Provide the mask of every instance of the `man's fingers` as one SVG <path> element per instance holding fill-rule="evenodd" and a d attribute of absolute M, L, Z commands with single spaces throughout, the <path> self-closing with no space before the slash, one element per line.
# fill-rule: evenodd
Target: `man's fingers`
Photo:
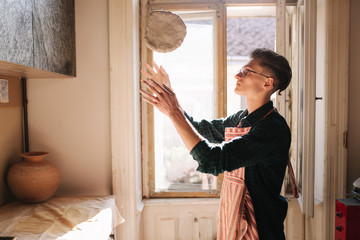
<path fill-rule="evenodd" d="M 148 64 L 146 62 L 145 66 L 152 75 L 152 76 L 156 75 L 156 73 L 152 67 Z"/>
<path fill-rule="evenodd" d="M 152 105 L 155 106 L 156 103 L 154 102 L 150 99 L 144 96 L 143 95 L 142 99 Z"/>
<path fill-rule="evenodd" d="M 170 94 L 172 95 L 175 93 L 171 90 L 173 89 L 171 89 L 165 84 L 163 84 L 164 89 Z"/>
<path fill-rule="evenodd" d="M 150 79 L 153 78 L 153 75 L 150 74 L 142 69 L 141 72 L 145 77 Z"/>
<path fill-rule="evenodd" d="M 152 61 L 152 63 L 158 73 L 161 73 L 159 66 L 154 62 L 156 61 Z"/>
<path fill-rule="evenodd" d="M 161 100 L 167 99 L 170 93 L 157 83 L 156 81 L 152 80 L 142 80 L 144 83 L 149 89 L 152 92 L 157 96 L 158 100 L 159 101 L 163 101 Z"/>
<path fill-rule="evenodd" d="M 167 91 L 163 88 L 163 86 L 159 84 L 159 83 L 152 79 L 148 79 L 150 80 L 142 80 L 142 82 L 143 82 L 149 87 L 151 87 L 155 94 L 156 92 L 160 94 L 161 94 Z"/>
<path fill-rule="evenodd" d="M 150 85 L 147 81 L 142 79 L 143 80 L 141 80 L 152 93 L 158 95 L 159 93 L 155 88 Z"/>
<path fill-rule="evenodd" d="M 142 98 L 148 102 L 154 104 L 158 103 L 158 102 L 157 98 L 150 94 L 142 90 L 140 90 L 141 95 L 142 93 Z"/>
<path fill-rule="evenodd" d="M 160 68 L 161 69 L 159 69 L 161 73 L 165 76 L 169 76 L 168 75 L 165 70 L 161 65 Z"/>

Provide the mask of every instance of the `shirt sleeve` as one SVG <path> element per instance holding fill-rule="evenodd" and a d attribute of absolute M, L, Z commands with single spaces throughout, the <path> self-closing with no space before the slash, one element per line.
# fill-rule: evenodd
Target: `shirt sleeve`
<path fill-rule="evenodd" d="M 200 141 L 191 151 L 190 153 L 199 164 L 198 171 L 211 174 L 216 175 L 225 171 L 231 171 L 240 168 L 264 163 L 268 161 L 279 161 L 284 158 L 284 154 L 288 154 L 291 139 L 290 132 L 287 125 L 281 124 L 276 125 L 267 123 L 264 120 L 264 123 L 260 123 L 253 127 L 248 134 L 241 137 L 238 137 L 229 142 L 218 144 L 212 144 L 205 140 Z M 271 162 L 270 164 L 277 163 L 275 162 Z"/>
<path fill-rule="evenodd" d="M 190 116 L 185 112 L 186 117 L 197 131 L 205 138 L 211 143 L 220 143 L 224 141 L 225 140 L 224 136 L 225 128 L 228 127 L 233 127 L 237 126 L 240 120 L 240 116 L 243 111 L 240 111 L 236 113 L 227 117 L 227 118 L 216 119 L 211 121 L 206 120 L 202 120 L 199 122 L 196 121 Z"/>

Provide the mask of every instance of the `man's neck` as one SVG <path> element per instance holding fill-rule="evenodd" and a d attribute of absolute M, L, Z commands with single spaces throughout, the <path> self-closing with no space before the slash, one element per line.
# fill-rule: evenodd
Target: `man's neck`
<path fill-rule="evenodd" d="M 270 101 L 270 97 L 255 98 L 251 98 L 245 97 L 248 111 L 248 115 L 265 104 Z"/>

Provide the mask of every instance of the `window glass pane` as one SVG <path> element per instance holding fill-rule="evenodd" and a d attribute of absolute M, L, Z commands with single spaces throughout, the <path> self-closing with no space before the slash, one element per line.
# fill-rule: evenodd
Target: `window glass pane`
<path fill-rule="evenodd" d="M 248 62 L 250 53 L 256 48 L 268 48 L 275 51 L 276 20 L 275 15 L 277 10 L 272 6 L 266 7 L 262 6 L 244 7 L 238 6 L 236 7 L 228 7 L 227 10 L 227 88 L 227 115 L 229 115 L 246 108 L 245 98 L 237 95 L 234 92 L 236 81 L 234 77 L 242 67 L 244 65 Z M 276 94 L 273 94 L 272 99 L 275 105 L 275 100 Z"/>
<path fill-rule="evenodd" d="M 167 53 L 153 53 L 153 59 L 158 65 L 162 65 L 169 74 L 172 87 L 175 91 L 181 105 L 185 111 L 198 120 L 215 118 L 216 114 L 215 102 L 216 98 L 215 78 L 216 74 L 215 62 L 216 56 L 216 43 L 214 39 L 215 34 L 214 22 L 215 12 L 199 13 L 183 13 L 179 14 L 185 22 L 187 29 L 187 34 L 181 46 L 173 52 Z M 195 171 L 198 165 L 192 158 L 169 119 L 157 110 L 155 108 L 154 115 L 155 155 L 155 181 L 154 188 L 155 192 L 179 192 L 188 191 L 192 192 L 205 191 L 216 189 L 217 185 L 216 177 Z"/>

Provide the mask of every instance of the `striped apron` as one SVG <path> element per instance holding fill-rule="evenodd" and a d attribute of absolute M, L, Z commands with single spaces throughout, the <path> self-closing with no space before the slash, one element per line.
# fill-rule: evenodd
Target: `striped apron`
<path fill-rule="evenodd" d="M 253 239 L 258 239 L 258 235 L 255 217 L 254 210 L 249 192 L 245 184 L 245 168 L 243 167 L 229 172 L 225 171 L 224 174 L 221 192 L 219 214 L 217 228 L 217 240 L 230 240 Z M 236 137 L 245 135 L 250 131 L 251 127 L 244 128 L 237 127 L 233 128 L 225 128 L 225 141 L 227 142 Z"/>
<path fill-rule="evenodd" d="M 225 171 L 224 174 L 220 199 L 220 204 L 217 228 L 217 240 L 259 240 L 254 210 L 251 197 L 245 183 L 245 167 L 240 168 L 229 172 Z M 225 128 L 225 141 L 228 142 L 234 138 L 245 135 L 250 131 L 251 127 L 240 128 L 241 122 L 238 127 L 232 128 Z M 294 192 L 294 196 L 298 197 L 298 190 L 295 183 L 295 179 L 290 161 L 288 163 L 289 169 Z M 264 118 L 276 109 L 273 109 L 262 118 Z"/>

